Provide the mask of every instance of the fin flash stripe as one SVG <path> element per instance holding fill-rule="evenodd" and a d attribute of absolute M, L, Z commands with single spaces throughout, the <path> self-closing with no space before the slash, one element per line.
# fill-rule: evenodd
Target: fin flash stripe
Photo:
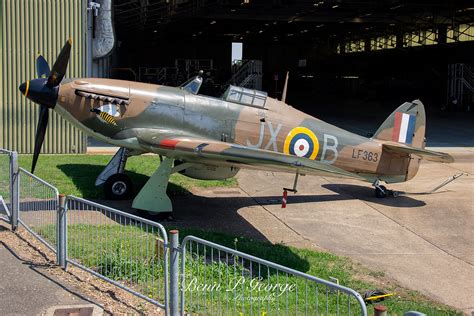
<path fill-rule="evenodd" d="M 413 139 L 415 128 L 416 120 L 416 116 L 411 114 L 400 112 L 396 112 L 395 114 L 393 130 L 392 131 L 392 140 L 396 142 L 411 144 Z"/>

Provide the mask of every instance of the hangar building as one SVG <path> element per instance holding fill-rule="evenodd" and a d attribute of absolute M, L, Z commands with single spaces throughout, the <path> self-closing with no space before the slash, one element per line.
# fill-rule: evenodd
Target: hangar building
<path fill-rule="evenodd" d="M 456 115 L 469 116 L 474 102 L 474 8 L 472 1 L 396 0 L 383 1 L 369 0 L 123 0 L 98 0 L 94 2 L 83 0 L 0 0 L 1 81 L 0 90 L 0 146 L 24 153 L 32 153 L 38 107 L 19 95 L 18 84 L 34 76 L 34 61 L 38 50 L 52 63 L 68 36 L 75 38 L 68 76 L 75 77 L 90 75 L 172 85 L 179 85 L 202 69 L 206 79 L 201 93 L 219 96 L 229 83 L 265 90 L 273 97 L 281 97 L 286 72 L 290 71 L 288 103 L 312 115 L 327 117 L 343 114 L 364 117 L 385 117 L 400 103 L 418 98 L 424 102 L 429 114 L 442 117 Z M 54 114 L 43 149 L 46 153 L 71 153 L 84 152 L 88 146 L 85 136 Z"/>

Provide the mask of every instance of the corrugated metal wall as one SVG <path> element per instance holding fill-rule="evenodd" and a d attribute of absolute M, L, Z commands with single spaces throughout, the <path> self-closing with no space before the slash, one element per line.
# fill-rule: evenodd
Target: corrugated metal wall
<path fill-rule="evenodd" d="M 39 51 L 52 67 L 60 50 L 68 38 L 72 36 L 73 42 L 71 56 L 66 77 L 83 77 L 85 73 L 85 51 L 84 47 L 85 39 L 84 27 L 85 19 L 85 1 L 79 0 L 0 0 L 0 41 L 2 45 L 0 52 L 0 71 L 2 75 L 0 85 L 0 147 L 24 153 L 32 153 L 34 146 L 34 141 L 39 107 L 22 96 L 18 89 L 19 85 L 25 81 L 36 77 L 35 70 L 35 61 Z M 50 117 L 49 124 L 42 152 L 47 153 L 77 153 L 86 151 L 86 139 L 84 135 L 54 112 Z"/>
<path fill-rule="evenodd" d="M 112 58 L 108 55 L 107 57 L 94 60 L 93 63 L 93 70 L 92 75 L 93 77 L 104 78 L 110 78 L 111 63 L 110 59 Z"/>

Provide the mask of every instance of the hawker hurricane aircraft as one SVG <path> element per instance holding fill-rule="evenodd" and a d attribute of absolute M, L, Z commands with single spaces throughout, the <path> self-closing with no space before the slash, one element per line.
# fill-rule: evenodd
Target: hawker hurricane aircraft
<path fill-rule="evenodd" d="M 110 79 L 88 78 L 63 80 L 69 59 L 71 43 L 70 39 L 64 46 L 51 70 L 42 55 L 37 58 L 36 65 L 38 78 L 22 83 L 19 89 L 26 97 L 40 105 L 40 113 L 35 142 L 32 170 L 33 172 L 41 149 L 48 122 L 49 108 L 54 110 L 85 133 L 101 141 L 121 147 L 97 179 L 96 185 L 104 185 L 108 196 L 114 198 L 131 197 L 131 180 L 123 173 L 127 157 L 151 152 L 160 155 L 161 164 L 132 202 L 134 207 L 152 212 L 172 212 L 171 201 L 165 193 L 171 173 L 180 172 L 189 177 L 199 179 L 225 179 L 235 176 L 241 168 L 295 173 L 294 191 L 298 175 L 309 175 L 351 178 L 373 183 L 377 197 L 385 197 L 389 192 L 380 182 L 393 183 L 407 181 L 416 175 L 421 159 L 442 162 L 453 162 L 451 155 L 425 149 L 425 113 L 423 104 L 418 100 L 402 104 L 385 121 L 371 138 L 360 136 L 329 124 L 302 112 L 276 99 L 268 97 L 265 92 L 230 85 L 220 99 L 198 94 L 202 81 L 201 75 L 194 77 L 180 87 L 173 87 Z"/>

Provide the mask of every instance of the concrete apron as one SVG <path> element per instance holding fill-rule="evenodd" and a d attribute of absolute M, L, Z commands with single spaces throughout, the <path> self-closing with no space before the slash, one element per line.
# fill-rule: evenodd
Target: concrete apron
<path fill-rule="evenodd" d="M 463 172 L 468 174 L 451 183 L 436 194 L 401 196 L 396 198 L 378 199 L 374 197 L 373 188 L 368 184 L 356 181 L 321 177 L 300 177 L 297 195 L 288 194 L 288 208 L 282 209 L 280 204 L 269 201 L 269 197 L 281 197 L 283 187 L 288 187 L 294 179 L 291 175 L 262 172 L 241 172 L 239 176 L 240 187 L 259 202 L 264 210 L 273 216 L 264 216 L 253 207 L 251 213 L 241 208 L 238 213 L 268 239 L 274 242 L 282 241 L 290 244 L 309 243 L 338 254 L 347 256 L 375 270 L 382 270 L 405 287 L 416 290 L 436 300 L 468 313 L 474 310 L 474 195 L 474 181 L 473 176 L 474 148 L 442 149 L 458 159 L 454 164 L 444 164 L 423 162 L 418 175 L 410 182 L 389 186 L 390 189 L 411 192 L 428 191 L 455 173 Z M 286 233 L 282 234 L 268 227 L 285 226 Z M 269 222 L 271 218 L 279 224 Z"/>

